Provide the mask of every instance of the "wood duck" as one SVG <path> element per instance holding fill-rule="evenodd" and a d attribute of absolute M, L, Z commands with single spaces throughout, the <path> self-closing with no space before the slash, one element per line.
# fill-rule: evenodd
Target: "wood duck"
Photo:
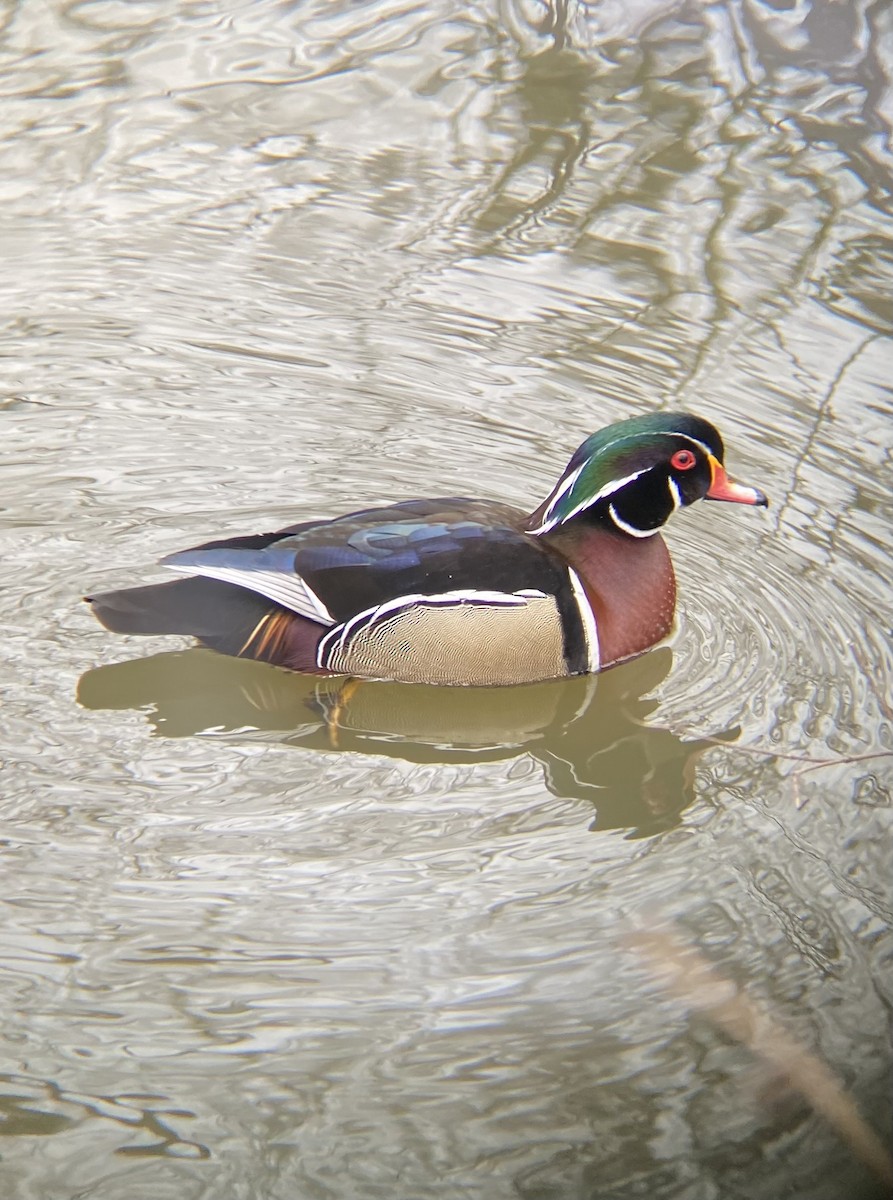
<path fill-rule="evenodd" d="M 676 595 L 674 571 L 660 529 L 674 511 L 702 498 L 756 505 L 769 503 L 761 490 L 733 483 L 725 473 L 722 437 L 708 421 L 685 413 L 655 413 L 618 422 L 590 436 L 576 451 L 550 494 L 530 515 L 500 502 L 462 498 L 412 500 L 323 520 L 300 523 L 272 533 L 221 539 L 161 559 L 163 565 L 189 578 L 88 597 L 96 616 L 111 631 L 134 634 L 185 634 L 218 651 L 303 672 L 450 685 L 508 685 L 597 672 L 647 650 L 671 631 Z"/>

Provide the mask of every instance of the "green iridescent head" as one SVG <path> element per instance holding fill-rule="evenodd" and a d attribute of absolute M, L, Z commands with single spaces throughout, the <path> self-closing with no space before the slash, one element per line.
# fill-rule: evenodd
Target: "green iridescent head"
<path fill-rule="evenodd" d="M 548 534 L 576 519 L 603 522 L 632 537 L 646 537 L 656 533 L 674 511 L 703 498 L 758 505 L 769 503 L 761 490 L 732 483 L 727 477 L 723 466 L 724 446 L 718 431 L 707 420 L 685 413 L 654 413 L 615 423 L 594 434 L 579 447 L 547 500 L 532 514 L 528 530 L 531 534 Z"/>

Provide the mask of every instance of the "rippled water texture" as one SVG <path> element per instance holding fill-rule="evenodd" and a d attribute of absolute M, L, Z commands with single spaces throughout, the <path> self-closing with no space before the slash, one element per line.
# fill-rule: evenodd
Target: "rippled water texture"
<path fill-rule="evenodd" d="M 889 1133 L 891 662 L 892 6 L 860 0 L 590 3 L 451 2 L 25 3 L 3 7 L 0 169 L 3 347 L 0 363 L 3 751 L 0 965 L 0 1187 L 5 1200 L 366 1200 L 618 1200 L 635 1195 L 665 1200 L 866 1200 L 879 1186 L 832 1129 L 703 1009 L 700 997 L 666 989 L 660 962 L 637 948 L 636 930 L 671 928 L 838 1076 L 878 1134 Z M 680 582 L 680 623 L 668 646 L 599 679 L 492 691 L 366 686 L 332 724 L 333 686 L 197 651 L 173 639 L 124 640 L 99 629 L 79 600 L 84 591 L 153 579 L 156 558 L 200 541 L 416 495 L 482 494 L 533 508 L 586 434 L 623 415 L 680 406 L 706 415 L 724 431 L 731 473 L 771 494 L 769 512 L 706 504 L 675 519 L 668 535 Z"/>

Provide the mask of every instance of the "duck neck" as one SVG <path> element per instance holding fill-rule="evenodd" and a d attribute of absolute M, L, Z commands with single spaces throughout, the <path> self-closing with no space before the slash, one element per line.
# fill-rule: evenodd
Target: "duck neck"
<path fill-rule="evenodd" d="M 541 542 L 565 560 L 579 575 L 596 622 L 601 669 L 644 652 L 671 631 L 675 611 L 676 589 L 675 577 L 667 546 L 659 532 L 644 538 L 632 537 L 605 523 L 584 519 L 575 519 L 540 537 Z"/>

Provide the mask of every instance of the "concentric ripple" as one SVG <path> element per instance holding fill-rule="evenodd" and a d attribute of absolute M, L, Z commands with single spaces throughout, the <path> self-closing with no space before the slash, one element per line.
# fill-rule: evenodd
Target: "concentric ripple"
<path fill-rule="evenodd" d="M 882 709 L 893 675 L 893 659 L 889 641 L 858 588 L 831 564 L 808 563 L 782 532 L 731 538 L 727 519 L 684 526 L 672 539 L 679 585 L 678 625 L 672 641 L 675 657 L 674 669 L 661 698 L 672 718 L 694 727 L 719 729 L 751 719 L 777 747 L 806 752 L 817 742 L 832 752 L 844 753 L 866 748 L 866 711 Z"/>

